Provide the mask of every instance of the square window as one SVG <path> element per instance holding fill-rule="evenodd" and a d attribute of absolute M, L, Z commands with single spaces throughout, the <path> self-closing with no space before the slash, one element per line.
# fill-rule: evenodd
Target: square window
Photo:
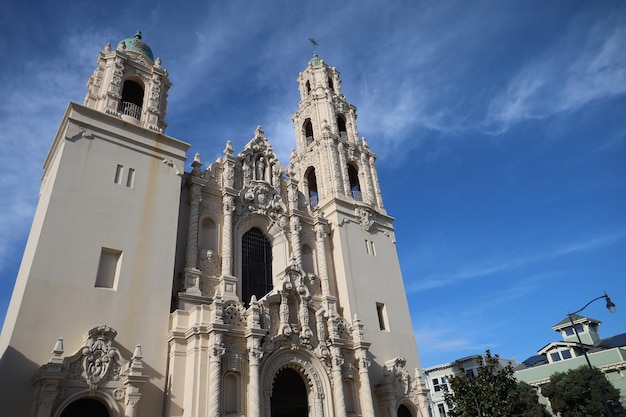
<path fill-rule="evenodd" d="M 112 289 L 116 287 L 119 275 L 120 265 L 120 261 L 122 253 L 121 251 L 107 248 L 102 248 L 99 262 L 95 284 L 95 287 L 102 288 L 110 288 Z"/>
<path fill-rule="evenodd" d="M 385 305 L 382 303 L 376 303 L 376 307 L 379 324 L 380 330 L 388 330 Z"/>

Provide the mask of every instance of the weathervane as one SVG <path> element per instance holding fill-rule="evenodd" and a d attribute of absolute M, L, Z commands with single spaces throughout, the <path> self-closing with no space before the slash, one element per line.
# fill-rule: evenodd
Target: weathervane
<path fill-rule="evenodd" d="M 309 40 L 313 46 L 314 51 L 314 55 L 318 54 L 316 52 L 316 48 L 318 45 L 317 41 L 313 38 L 309 38 Z"/>

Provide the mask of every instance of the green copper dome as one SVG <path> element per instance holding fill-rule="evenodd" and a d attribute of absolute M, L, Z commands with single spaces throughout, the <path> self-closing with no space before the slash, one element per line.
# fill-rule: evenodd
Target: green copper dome
<path fill-rule="evenodd" d="M 137 31 L 134 37 L 124 39 L 118 43 L 116 50 L 130 50 L 141 54 L 154 61 L 153 53 L 150 47 L 142 40 L 142 36 L 140 31 Z"/>

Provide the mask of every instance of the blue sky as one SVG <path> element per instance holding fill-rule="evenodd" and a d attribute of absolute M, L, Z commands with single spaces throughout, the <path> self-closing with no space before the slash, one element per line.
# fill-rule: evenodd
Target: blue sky
<path fill-rule="evenodd" d="M 296 78 L 313 54 L 308 38 L 316 37 L 320 57 L 341 71 L 343 93 L 358 109 L 358 129 L 378 156 L 377 164 L 386 208 L 396 219 L 397 245 L 422 364 L 427 367 L 490 349 L 504 357 L 522 360 L 558 337 L 550 327 L 606 290 L 618 307 L 612 315 L 598 301 L 584 312 L 604 322 L 600 329 L 604 337 L 626 331 L 626 2 L 620 1 L 340 1 L 187 1 L 171 2 L 71 2 L 9 2 L 0 13 L 0 47 L 4 51 L 0 75 L 0 318 L 4 316 L 37 201 L 42 163 L 69 100 L 81 103 L 99 51 L 140 30 L 171 78 L 167 117 L 169 135 L 193 144 L 189 155 L 199 151 L 206 163 L 218 157 L 228 139 L 240 150 L 260 124 L 285 165 L 295 140 L 290 118 L 299 100 Z"/>

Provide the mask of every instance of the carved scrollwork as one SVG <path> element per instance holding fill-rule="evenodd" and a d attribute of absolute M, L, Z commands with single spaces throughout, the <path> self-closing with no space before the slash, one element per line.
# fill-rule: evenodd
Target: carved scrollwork
<path fill-rule="evenodd" d="M 115 330 L 108 326 L 103 325 L 90 330 L 89 335 L 90 344 L 82 349 L 82 375 L 86 382 L 91 386 L 95 386 L 103 380 L 109 379 L 114 380 L 119 379 L 120 366 L 117 362 L 120 358 L 118 350 L 111 345 L 117 333 Z"/>
<path fill-rule="evenodd" d="M 223 317 L 224 324 L 227 324 L 240 327 L 245 327 L 247 320 L 247 314 L 245 309 L 242 304 L 238 303 L 230 303 L 224 308 Z"/>
<path fill-rule="evenodd" d="M 365 208 L 361 207 L 357 207 L 356 212 L 357 217 L 359 221 L 361 228 L 365 231 L 370 231 L 374 223 L 374 217 L 371 211 Z"/>

